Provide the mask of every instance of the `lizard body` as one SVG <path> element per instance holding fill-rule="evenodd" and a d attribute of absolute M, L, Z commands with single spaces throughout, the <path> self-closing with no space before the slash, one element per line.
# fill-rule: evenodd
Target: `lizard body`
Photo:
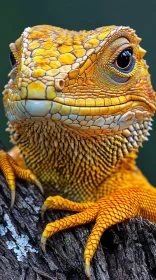
<path fill-rule="evenodd" d="M 42 242 L 44 247 L 46 239 L 57 231 L 73 226 L 96 220 L 95 226 L 89 238 L 85 252 L 86 271 L 89 276 L 89 264 L 98 244 L 104 230 L 110 226 L 131 217 L 141 215 L 155 222 L 156 218 L 155 204 L 156 200 L 156 192 L 141 172 L 136 165 L 136 155 L 139 147 L 149 134 L 151 127 L 151 119 L 155 111 L 155 93 L 152 89 L 148 67 L 143 59 L 145 52 L 139 45 L 140 41 L 133 30 L 127 27 L 118 27 L 114 26 L 98 28 L 93 31 L 83 31 L 77 32 L 44 25 L 25 29 L 20 38 L 14 43 L 10 45 L 11 51 L 11 60 L 13 68 L 10 74 L 10 80 L 3 93 L 5 111 L 9 121 L 8 129 L 11 135 L 11 140 L 19 147 L 14 149 L 12 154 L 24 166 L 31 169 L 35 175 L 25 175 L 27 170 L 16 167 L 14 161 L 2 150 L 0 157 L 0 165 L 7 178 L 10 188 L 14 193 L 15 187 L 15 179 L 12 171 L 11 175 L 5 171 L 6 158 L 15 171 L 16 175 L 32 180 L 39 179 L 47 193 L 53 195 L 62 195 L 64 199 L 59 196 L 47 198 L 42 209 L 43 213 L 47 208 L 66 209 L 81 212 L 48 225 L 43 233 Z M 20 151 L 24 159 L 20 158 L 19 151 Z"/>

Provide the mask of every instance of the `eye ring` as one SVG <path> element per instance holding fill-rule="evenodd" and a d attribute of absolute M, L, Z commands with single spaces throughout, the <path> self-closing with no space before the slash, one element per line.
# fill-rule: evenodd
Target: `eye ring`
<path fill-rule="evenodd" d="M 12 51 L 11 50 L 9 56 L 11 67 L 14 68 L 17 64 L 17 62 L 15 57 Z"/>
<path fill-rule="evenodd" d="M 116 69 L 124 73 L 128 73 L 132 71 L 134 67 L 135 63 L 135 58 L 133 56 L 133 51 L 132 47 L 127 47 L 129 48 L 124 49 L 117 57 L 114 62 L 113 65 Z"/>

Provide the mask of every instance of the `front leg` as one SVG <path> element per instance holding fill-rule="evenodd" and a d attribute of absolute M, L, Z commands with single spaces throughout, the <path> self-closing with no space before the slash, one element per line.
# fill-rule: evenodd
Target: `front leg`
<path fill-rule="evenodd" d="M 4 148 L 4 147 L 0 140 L 0 168 L 2 171 L 6 179 L 8 185 L 11 192 L 11 208 L 13 207 L 15 200 L 16 181 L 15 181 L 17 176 L 18 177 L 29 181 L 37 185 L 41 192 L 43 193 L 43 188 L 41 184 L 37 178 L 33 173 L 32 171 L 26 168 L 23 158 L 21 156 L 19 151 L 17 147 L 15 147 L 7 153 Z"/>
<path fill-rule="evenodd" d="M 65 229 L 95 221 L 95 225 L 91 233 L 87 242 L 84 254 L 86 273 L 89 278 L 90 274 L 90 264 L 91 260 L 94 255 L 98 245 L 101 237 L 104 231 L 108 228 L 129 218 L 134 218 L 137 216 L 141 216 L 153 222 L 156 222 L 156 190 L 152 187 L 148 185 L 144 185 L 143 187 L 127 187 L 112 193 L 109 195 L 100 199 L 96 202 L 87 207 L 87 203 L 80 203 L 74 202 L 61 198 L 63 209 L 68 210 L 79 211 L 80 213 L 72 215 L 48 224 L 47 225 L 42 235 L 41 243 L 44 250 L 47 238 L 48 238 L 57 232 Z M 52 208 L 56 209 L 57 205 L 58 197 L 54 197 L 50 199 L 53 200 L 54 208 L 51 203 L 48 208 Z M 60 209 L 59 204 L 57 209 Z"/>

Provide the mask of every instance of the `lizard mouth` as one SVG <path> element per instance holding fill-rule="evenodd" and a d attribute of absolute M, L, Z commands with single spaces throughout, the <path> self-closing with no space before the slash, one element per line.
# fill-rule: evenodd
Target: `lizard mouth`
<path fill-rule="evenodd" d="M 105 132 L 121 131 L 127 128 L 132 124 L 136 123 L 140 123 L 144 120 L 149 120 L 153 115 L 155 110 L 155 106 L 143 97 L 137 96 L 126 97 L 127 102 L 121 103 L 119 99 L 117 99 L 119 104 L 112 104 L 108 106 L 76 106 L 68 105 L 57 102 L 53 100 L 34 99 L 16 100 L 17 101 L 8 100 L 9 104 L 9 111 L 7 108 L 7 115 L 8 119 L 12 122 L 23 121 L 25 120 L 29 121 L 50 121 L 62 123 L 63 125 L 68 126 L 74 129 L 81 129 L 89 131 L 96 131 L 98 134 L 98 131 Z"/>
<path fill-rule="evenodd" d="M 95 133 L 114 133 L 114 131 L 120 132 L 127 128 L 135 123 L 141 123 L 145 120 L 149 120 L 154 114 L 155 110 L 153 90 L 148 90 L 144 95 L 140 93 L 126 94 L 110 96 L 93 96 L 93 93 L 88 94 L 85 98 L 81 95 L 77 93 L 77 96 L 68 96 L 62 92 L 57 93 L 50 91 L 46 91 L 42 87 L 29 89 L 29 94 L 22 90 L 20 92 L 17 88 L 13 90 L 14 86 L 12 80 L 10 80 L 4 91 L 4 105 L 7 104 L 6 114 L 10 122 L 22 122 L 22 123 L 31 121 L 33 122 L 42 121 L 54 122 L 76 129 L 86 130 L 91 133 L 95 130 Z"/>
<path fill-rule="evenodd" d="M 125 95 L 116 97 L 90 98 L 81 98 L 81 96 L 78 98 L 58 97 L 57 96 L 51 99 L 45 98 L 37 98 L 34 96 L 26 98 L 20 98 L 24 100 L 43 101 L 51 101 L 55 104 L 58 104 L 59 109 L 61 109 L 61 105 L 64 108 L 75 108 L 79 108 L 79 114 L 81 115 L 85 114 L 86 116 L 87 112 L 91 111 L 91 115 L 95 113 L 96 114 L 106 113 L 107 114 L 116 113 L 117 106 L 121 106 L 121 110 L 123 106 L 128 106 L 126 105 L 130 102 L 128 101 L 133 102 L 133 107 L 135 107 L 137 102 L 142 102 L 148 106 L 150 111 L 155 111 L 155 105 L 146 98 L 142 96 L 139 96 L 135 94 L 131 95 Z"/>

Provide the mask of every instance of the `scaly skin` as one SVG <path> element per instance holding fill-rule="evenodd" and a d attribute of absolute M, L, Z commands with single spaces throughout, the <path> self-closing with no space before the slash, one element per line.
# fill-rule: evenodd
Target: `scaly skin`
<path fill-rule="evenodd" d="M 34 181 L 40 186 L 36 178 L 40 180 L 46 192 L 56 196 L 47 198 L 42 208 L 42 216 L 47 209 L 63 209 L 81 212 L 54 222 L 47 225 L 42 236 L 42 245 L 44 249 L 46 239 L 58 231 L 81 224 L 97 221 L 88 240 L 84 254 L 87 274 L 89 276 L 90 262 L 95 252 L 102 234 L 109 227 L 115 224 L 138 215 L 156 223 L 156 191 L 143 175 L 136 165 L 136 155 L 139 147 L 149 134 L 151 127 L 151 119 L 155 111 L 156 97 L 151 85 L 148 67 L 143 59 L 145 52 L 139 45 L 140 41 L 133 30 L 127 27 L 119 27 L 113 26 L 99 28 L 93 31 L 70 31 L 50 26 L 43 25 L 25 29 L 22 35 L 15 43 L 10 45 L 11 50 L 14 56 L 14 67 L 10 74 L 10 80 L 3 93 L 5 111 L 9 121 L 8 129 L 11 135 L 11 140 L 19 147 L 12 150 L 11 154 L 24 169 L 24 164 L 32 170 L 36 177 L 31 178 L 26 175 L 27 170 L 23 169 L 23 173 L 18 172 L 14 162 L 3 150 L 0 155 L 0 165 L 6 176 L 11 190 L 15 191 L 15 175 Z M 126 69 L 119 67 L 118 58 L 126 48 L 131 48 L 133 52 L 130 62 Z M 9 166 L 7 174 L 5 165 Z M 19 155 L 20 150 L 23 160 Z"/>

